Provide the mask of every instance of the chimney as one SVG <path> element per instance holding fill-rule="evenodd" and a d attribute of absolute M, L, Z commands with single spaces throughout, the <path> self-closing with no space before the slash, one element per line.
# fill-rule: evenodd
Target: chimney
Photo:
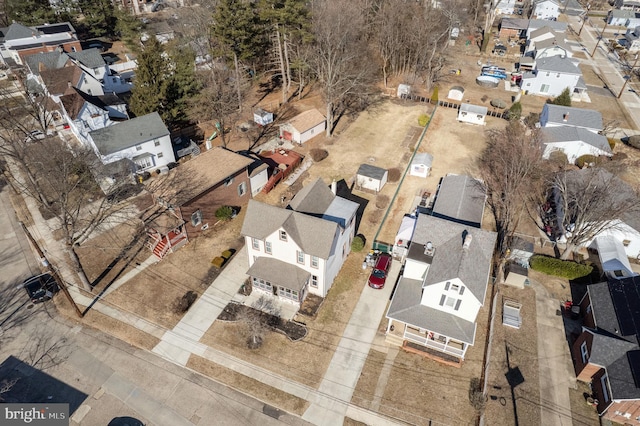
<path fill-rule="evenodd" d="M 337 195 L 337 183 L 335 179 L 334 178 L 331 184 L 331 190 L 334 196 Z"/>
<path fill-rule="evenodd" d="M 424 254 L 429 256 L 433 256 L 435 252 L 435 249 L 432 243 L 432 242 L 428 241 L 424 246 Z"/>
<path fill-rule="evenodd" d="M 564 113 L 563 116 L 563 121 L 566 122 L 567 122 L 569 117 L 569 113 L 567 112 L 568 113 Z"/>
<path fill-rule="evenodd" d="M 468 250 L 470 245 L 472 241 L 472 235 L 466 231 L 464 231 L 463 234 L 464 234 L 463 247 L 464 250 Z"/>
<path fill-rule="evenodd" d="M 67 83 L 69 88 L 73 87 L 72 86 L 72 85 L 71 81 L 68 81 Z"/>

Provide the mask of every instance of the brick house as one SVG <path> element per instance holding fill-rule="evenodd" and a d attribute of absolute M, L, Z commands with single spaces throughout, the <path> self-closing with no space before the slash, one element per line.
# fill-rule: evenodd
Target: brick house
<path fill-rule="evenodd" d="M 76 35 L 76 31 L 69 22 L 53 24 L 45 24 L 32 27 L 28 27 L 18 23 L 13 23 L 8 27 L 4 28 L 0 28 L 0 57 L 2 62 L 10 66 L 15 65 L 24 65 L 24 57 L 43 52 L 52 52 L 59 48 L 66 52 L 75 52 L 83 50 Z"/>

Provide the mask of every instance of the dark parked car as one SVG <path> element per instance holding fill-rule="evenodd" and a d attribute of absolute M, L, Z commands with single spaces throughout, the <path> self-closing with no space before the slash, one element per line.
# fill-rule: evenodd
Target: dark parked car
<path fill-rule="evenodd" d="M 375 289 L 381 289 L 384 287 L 389 269 L 392 261 L 390 254 L 382 253 L 378 258 L 375 265 L 373 270 L 368 280 L 368 285 Z"/>
<path fill-rule="evenodd" d="M 23 285 L 32 302 L 35 303 L 39 303 L 47 301 L 53 298 L 54 294 L 60 290 L 54 277 L 47 273 L 32 277 L 25 281 Z"/>

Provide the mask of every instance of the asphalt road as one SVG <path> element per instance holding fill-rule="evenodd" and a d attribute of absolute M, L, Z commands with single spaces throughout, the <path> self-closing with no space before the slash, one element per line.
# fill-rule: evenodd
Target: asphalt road
<path fill-rule="evenodd" d="M 70 404 L 71 425 L 107 425 L 116 417 L 130 417 L 148 425 L 259 425 L 264 426 L 307 424 L 299 418 L 266 405 L 257 400 L 187 369 L 174 365 L 147 351 L 138 349 L 96 330 L 79 325 L 58 316 L 51 303 L 31 304 L 23 289 L 17 289 L 16 285 L 29 276 L 40 273 L 39 266 L 19 225 L 16 221 L 8 196 L 9 188 L 3 187 L 0 192 L 0 293 L 4 301 L 0 306 L 0 340 L 0 379 L 17 379 L 12 388 L 1 396 L 7 402 L 65 402 Z"/>

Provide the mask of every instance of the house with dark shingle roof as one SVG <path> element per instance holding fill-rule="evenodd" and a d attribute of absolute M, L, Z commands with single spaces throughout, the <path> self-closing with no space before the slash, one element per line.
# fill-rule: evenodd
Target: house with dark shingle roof
<path fill-rule="evenodd" d="M 407 255 L 403 274 L 396 288 L 386 315 L 389 320 L 386 335 L 386 341 L 394 345 L 420 347 L 444 353 L 463 360 L 468 347 L 474 345 L 476 332 L 476 319 L 478 312 L 485 302 L 493 252 L 496 240 L 495 233 L 427 215 L 419 214 Z"/>
<path fill-rule="evenodd" d="M 484 210 L 486 195 L 482 188 L 481 182 L 467 175 L 461 175 L 449 174 L 442 178 L 437 191 L 432 214 L 437 217 L 477 228 L 481 227 Z"/>
<path fill-rule="evenodd" d="M 586 155 L 592 155 L 596 157 L 603 156 L 611 157 L 613 153 L 606 137 L 583 128 L 572 126 L 559 126 L 555 127 L 546 127 L 541 129 L 543 143 L 545 147 L 543 153 L 543 158 L 548 159 L 553 151 L 562 151 L 567 157 L 569 163 L 574 164 L 579 157 Z"/>
<path fill-rule="evenodd" d="M 540 126 L 544 128 L 563 126 L 569 126 L 586 129 L 594 133 L 599 133 L 603 128 L 603 121 L 602 114 L 598 111 L 589 109 L 563 106 L 546 103 L 543 107 L 539 118 Z"/>
<path fill-rule="evenodd" d="M 580 303 L 583 320 L 582 332 L 572 344 L 572 354 L 577 379 L 591 384 L 592 397 L 598 401 L 596 407 L 600 416 L 613 422 L 627 425 L 630 419 L 637 420 L 640 416 L 640 348 L 638 340 L 640 328 L 640 275 L 618 279 L 612 277 L 606 282 L 588 285 L 586 294 Z"/>
<path fill-rule="evenodd" d="M 1 39 L 0 57 L 5 64 L 10 65 L 24 65 L 24 57 L 42 52 L 50 52 L 60 48 L 67 52 L 72 52 L 81 51 L 82 49 L 74 28 L 69 22 L 64 22 L 55 24 L 46 24 L 30 27 L 17 23 L 12 23 L 9 27 L 0 29 Z"/>
<path fill-rule="evenodd" d="M 175 158 L 169 131 L 156 111 L 148 114 L 95 130 L 88 132 L 88 141 L 104 165 L 126 158 L 132 160 L 140 171 L 154 170 L 176 161 Z"/>
<path fill-rule="evenodd" d="M 89 144 L 88 133 L 115 124 L 120 121 L 127 120 L 128 116 L 126 103 L 114 94 L 95 96 L 89 95 L 75 88 L 71 88 L 66 94 L 60 97 L 60 103 L 63 117 L 73 132 L 83 144 Z"/>
<path fill-rule="evenodd" d="M 351 243 L 355 234 L 356 215 L 358 204 L 334 194 L 320 178 L 297 193 L 285 209 L 253 200 L 249 201 L 241 232 L 245 239 L 248 252 L 249 266 L 247 273 L 250 277 L 254 290 L 262 291 L 297 305 L 301 304 L 309 293 L 322 297 L 326 296 L 351 249 Z"/>

